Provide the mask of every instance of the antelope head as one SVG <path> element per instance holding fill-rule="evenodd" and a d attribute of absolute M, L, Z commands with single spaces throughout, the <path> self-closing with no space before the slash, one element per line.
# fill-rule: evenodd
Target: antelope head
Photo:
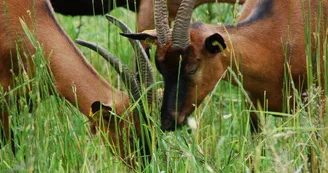
<path fill-rule="evenodd" d="M 92 131 L 94 131 L 96 127 L 100 128 L 108 138 L 115 148 L 114 152 L 116 152 L 126 161 L 128 165 L 134 166 L 137 154 L 134 153 L 137 151 L 141 151 L 141 156 L 146 156 L 146 159 L 141 158 L 142 162 L 149 160 L 150 154 L 150 149 L 148 145 L 151 137 L 149 130 L 150 121 L 145 114 L 141 98 L 143 86 L 134 73 L 130 71 L 128 67 L 122 63 L 119 59 L 103 48 L 93 43 L 82 40 L 76 40 L 77 43 L 81 45 L 89 48 L 97 52 L 106 60 L 110 63 L 110 64 L 120 76 L 123 82 L 128 90 L 130 102 L 138 102 L 138 110 L 136 108 L 131 111 L 127 110 L 122 106 L 126 106 L 126 103 L 113 105 L 105 105 L 98 101 L 94 102 L 91 107 L 90 118 L 92 122 Z M 146 54 L 139 41 L 129 40 L 135 50 L 137 58 L 139 58 L 141 70 L 140 76 L 146 89 L 154 82 L 153 72 L 152 67 Z M 131 30 L 121 21 L 111 16 L 107 15 L 107 19 L 116 25 L 125 33 L 131 33 Z M 152 104 L 152 98 L 156 98 L 155 93 L 150 89 L 147 95 L 148 106 Z"/>
<path fill-rule="evenodd" d="M 156 66 L 163 77 L 164 83 L 164 92 L 163 101 L 161 109 L 161 121 L 163 130 L 173 130 L 183 124 L 188 116 L 194 111 L 195 107 L 201 103 L 209 92 L 214 88 L 217 82 L 224 72 L 224 67 L 217 61 L 225 50 L 227 46 L 222 35 L 216 32 L 207 25 L 200 23 L 195 23 L 190 26 L 190 21 L 194 5 L 197 0 L 183 0 L 179 8 L 175 21 L 173 29 L 170 29 L 168 22 L 167 6 L 165 0 L 155 0 L 155 24 L 156 30 L 148 30 L 141 33 L 131 34 L 121 34 L 131 39 L 144 40 L 147 42 L 155 43 L 157 47 L 156 54 Z"/>

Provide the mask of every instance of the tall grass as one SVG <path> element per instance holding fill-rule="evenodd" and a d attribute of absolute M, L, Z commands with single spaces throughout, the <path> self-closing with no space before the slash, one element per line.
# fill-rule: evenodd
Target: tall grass
<path fill-rule="evenodd" d="M 318 40 L 314 40 L 322 50 L 323 55 L 316 53 L 317 63 L 312 64 L 308 63 L 308 71 L 315 71 L 308 76 L 308 97 L 306 103 L 302 100 L 296 86 L 291 82 L 290 67 L 286 61 L 285 68 L 284 88 L 285 96 L 285 113 L 268 112 L 264 106 L 255 110 L 260 117 L 263 128 L 261 133 L 254 136 L 250 135 L 249 118 L 250 111 L 254 111 L 247 102 L 247 93 L 242 87 L 242 80 L 230 70 L 228 74 L 229 82 L 220 81 L 217 86 L 206 99 L 202 105 L 197 108 L 189 120 L 190 125 L 174 132 L 163 133 L 159 128 L 159 107 L 156 103 L 152 113 L 146 113 L 152 117 L 153 127 L 149 127 L 153 136 L 152 143 L 152 159 L 146 167 L 144 172 L 249 172 L 253 171 L 258 172 L 328 172 L 327 131 L 327 117 L 319 116 L 318 105 L 322 98 L 321 91 L 316 84 L 317 75 L 321 73 L 327 74 L 328 63 L 326 61 L 327 53 L 327 28 L 325 34 Z M 13 156 L 9 144 L 0 150 L 0 172 L 130 172 L 130 168 L 126 167 L 120 159 L 113 154 L 106 140 L 102 140 L 100 135 L 90 135 L 88 119 L 83 115 L 72 105 L 57 95 L 55 91 L 51 95 L 48 88 L 53 88 L 52 78 L 47 67 L 41 47 L 37 44 L 32 63 L 36 68 L 34 78 L 29 79 L 23 71 L 15 78 L 16 87 L 7 92 L 1 91 L 1 107 L 5 106 L 9 111 L 12 129 L 15 135 L 17 153 Z M 92 17 L 70 17 L 57 15 L 60 22 L 72 39 L 79 38 L 98 43 L 120 58 L 132 68 L 134 65 L 132 48 L 129 44 L 127 39 L 119 36 L 119 32 L 115 26 L 109 25 L 105 18 L 100 16 Z M 204 5 L 198 8 L 193 15 L 193 20 L 202 21 L 208 23 L 234 23 L 239 9 L 227 4 L 214 5 Z M 87 49 L 80 47 L 87 59 L 107 81 L 116 87 L 125 90 L 115 71 L 96 54 Z M 130 18 L 136 14 L 118 7 L 110 13 L 118 17 L 135 30 L 136 22 Z M 325 98 L 327 95 L 327 84 L 328 78 L 326 74 L 321 82 L 326 89 Z M 305 34 L 306 40 L 310 40 L 313 32 L 309 27 Z M 289 104 L 290 93 L 296 97 L 293 105 Z M 234 86 L 230 81 L 237 79 L 241 81 L 240 85 Z M 33 86 L 27 97 L 22 93 Z M 143 171 L 142 166 L 136 166 L 135 171 L 139 172 Z M 313 57 L 309 47 L 306 52 L 309 57 Z M 161 80 L 160 75 L 156 72 L 156 80 Z M 162 82 L 154 87 L 162 88 Z M 154 49 L 151 53 L 154 62 Z M 316 68 L 321 64 L 325 68 Z M 271 115 L 277 115 L 282 117 L 278 118 Z M 309 159 L 313 164 L 310 168 Z M 25 58 L 25 54 L 18 57 Z"/>

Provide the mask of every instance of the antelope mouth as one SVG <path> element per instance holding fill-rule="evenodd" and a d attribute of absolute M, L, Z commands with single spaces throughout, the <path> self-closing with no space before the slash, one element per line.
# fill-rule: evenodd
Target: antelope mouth
<path fill-rule="evenodd" d="M 186 114 L 182 113 L 179 114 L 178 112 L 174 112 L 168 115 L 166 113 L 166 116 L 161 116 L 163 117 L 161 121 L 161 130 L 166 131 L 173 131 L 180 128 L 185 124 L 186 124 Z"/>

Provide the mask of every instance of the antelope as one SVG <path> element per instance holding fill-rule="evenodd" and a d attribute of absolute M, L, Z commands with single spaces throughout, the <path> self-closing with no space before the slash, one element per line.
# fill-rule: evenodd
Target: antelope
<path fill-rule="evenodd" d="M 21 22 L 23 19 L 27 27 L 31 29 L 34 35 L 37 35 L 37 40 L 40 44 L 49 63 L 49 67 L 54 77 L 55 87 L 59 94 L 74 105 L 78 104 L 81 112 L 86 115 L 89 115 L 90 108 L 95 116 L 89 116 L 92 126 L 96 126 L 104 131 L 110 141 L 118 151 L 117 153 L 131 165 L 133 161 L 126 151 L 128 151 L 126 147 L 130 147 L 132 152 L 140 150 L 145 154 L 150 153 L 146 143 L 145 148 L 135 148 L 131 139 L 132 133 L 131 127 L 135 127 L 138 136 L 140 138 L 142 122 L 138 114 L 144 114 L 135 110 L 129 111 L 130 104 L 141 98 L 141 85 L 133 73 L 116 58 L 99 47 L 98 52 L 108 60 L 118 73 L 129 90 L 128 94 L 115 88 L 102 78 L 88 62 L 65 32 L 59 25 L 56 19 L 49 0 L 6 0 L 1 3 L 0 12 L 0 83 L 5 92 L 13 87 L 13 77 L 12 72 L 17 76 L 19 69 L 24 69 L 24 73 L 32 78 L 34 66 L 27 63 L 31 60 L 31 56 L 22 59 L 22 63 L 18 62 L 18 54 L 31 53 L 35 52 L 35 48 L 31 43 L 23 30 Z M 5 136 L 9 139 L 10 133 L 10 129 L 7 110 L 10 108 L 6 108 L 0 112 L 0 126 L 4 131 Z M 141 72 L 145 80 L 144 84 L 153 83 L 152 70 L 148 59 L 140 60 L 147 64 L 142 66 Z M 117 120 L 117 127 L 121 132 L 117 132 L 115 126 L 115 116 L 107 111 L 112 111 L 119 116 L 128 115 L 125 118 L 131 122 Z M 79 43 L 92 47 L 94 44 L 79 40 Z M 136 50 L 142 49 L 140 42 L 135 46 Z M 98 118 L 100 114 L 99 110 L 103 111 L 102 118 Z M 127 29 L 125 25 L 121 24 L 120 28 Z M 139 54 L 145 54 L 144 51 L 140 50 Z M 74 84 L 75 92 L 71 89 Z M 123 143 L 129 144 L 125 147 Z M 17 45 L 20 49 L 15 49 Z M 137 44 L 135 41 L 130 43 Z M 127 133 L 127 135 L 120 134 Z M 121 65 L 123 70 L 120 69 Z"/>
<path fill-rule="evenodd" d="M 145 40 L 156 45 L 156 67 L 163 77 L 164 83 L 164 93 L 161 111 L 161 129 L 166 130 L 174 130 L 184 124 L 187 118 L 212 90 L 221 78 L 227 79 L 223 76 L 229 67 L 234 72 L 242 75 L 244 88 L 248 93 L 252 103 L 266 104 L 269 111 L 282 111 L 284 65 L 287 61 L 291 68 L 291 75 L 295 86 L 302 86 L 300 93 L 306 90 L 306 78 L 307 74 L 306 61 L 306 45 L 304 33 L 305 24 L 309 15 L 310 27 L 314 31 L 317 23 L 321 24 L 319 33 L 321 42 L 326 39 L 328 4 L 327 0 L 320 1 L 316 0 L 307 1 L 293 0 L 247 0 L 242 10 L 237 25 L 224 25 L 206 24 L 198 22 L 190 24 L 191 16 L 196 0 L 184 0 L 180 6 L 172 30 L 169 26 L 167 10 L 165 0 L 155 0 L 155 23 L 156 29 L 133 34 L 121 34 L 126 37 L 141 40 Z M 258 119 L 255 114 L 251 114 L 251 120 L 252 126 L 251 130 L 259 131 Z M 312 53 L 317 47 L 322 52 L 324 48 L 315 46 L 312 42 Z M 322 14 L 317 14 L 319 3 L 321 3 Z"/>
<path fill-rule="evenodd" d="M 114 5 L 112 0 L 80 0 L 78 6 L 76 1 L 56 0 L 50 0 L 53 6 L 55 11 L 65 15 L 99 15 L 107 13 L 115 7 L 115 6 L 120 7 L 125 7 L 130 10 L 138 12 L 138 31 L 142 31 L 154 28 L 153 7 L 153 0 L 143 0 L 137 1 L 131 0 L 125 1 L 127 0 L 121 0 L 115 1 Z M 177 14 L 177 10 L 182 0 L 169 0 L 168 3 L 169 16 L 169 20 L 172 21 Z M 195 8 L 205 3 L 222 2 L 234 4 L 236 3 L 243 4 L 246 0 L 198 0 L 196 3 Z"/>

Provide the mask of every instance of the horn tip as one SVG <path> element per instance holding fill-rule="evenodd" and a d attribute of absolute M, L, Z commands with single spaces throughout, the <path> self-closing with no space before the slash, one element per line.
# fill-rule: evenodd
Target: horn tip
<path fill-rule="evenodd" d="M 129 38 L 134 34 L 126 33 L 122 33 L 124 32 L 120 33 L 118 33 L 122 36 L 128 38 Z"/>
<path fill-rule="evenodd" d="M 113 16 L 108 14 L 106 14 L 105 17 L 112 18 L 113 18 Z"/>
<path fill-rule="evenodd" d="M 85 45 L 89 43 L 85 40 L 80 39 L 76 39 L 75 42 L 80 45 L 84 46 Z"/>
<path fill-rule="evenodd" d="M 107 19 L 111 22 L 113 22 L 116 18 L 114 16 L 107 14 L 105 15 L 106 19 Z"/>
<path fill-rule="evenodd" d="M 123 36 L 128 36 L 130 34 L 124 33 L 118 33 Z"/>
<path fill-rule="evenodd" d="M 76 39 L 75 41 L 76 43 L 81 45 L 81 44 L 85 43 L 85 40 L 80 39 Z"/>

